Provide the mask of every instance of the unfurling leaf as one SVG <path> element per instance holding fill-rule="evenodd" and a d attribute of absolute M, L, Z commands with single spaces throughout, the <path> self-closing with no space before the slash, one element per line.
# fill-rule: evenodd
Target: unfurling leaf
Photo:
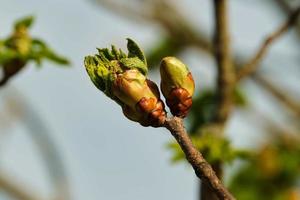
<path fill-rule="evenodd" d="M 57 54 L 51 49 L 41 40 L 37 39 L 33 39 L 32 42 L 32 44 L 29 55 L 29 59 L 34 61 L 39 65 L 41 64 L 42 60 L 46 59 L 60 65 L 66 66 L 70 64 L 69 60 L 68 60 L 64 57 Z"/>
<path fill-rule="evenodd" d="M 91 79 L 95 86 L 116 102 L 121 106 L 124 114 L 130 120 L 138 122 L 144 126 L 150 126 L 157 127 L 162 125 L 165 121 L 166 115 L 163 102 L 161 101 L 158 89 L 155 83 L 146 78 L 147 70 L 146 60 L 143 53 L 134 41 L 128 38 L 128 55 L 112 46 L 111 50 L 106 48 L 98 49 L 99 53 L 93 56 L 87 56 L 85 59 L 84 64 Z"/>
<path fill-rule="evenodd" d="M 25 17 L 17 21 L 14 26 L 16 30 L 17 29 L 22 28 L 22 27 L 26 28 L 30 28 L 34 21 L 34 17 L 32 16 L 28 16 L 26 17 Z"/>
<path fill-rule="evenodd" d="M 143 62 L 144 62 L 144 63 L 147 68 L 147 63 L 146 58 L 144 53 L 140 48 L 132 39 L 128 38 L 127 39 L 128 43 L 127 44 L 128 52 L 128 56 L 129 58 L 133 57 L 137 57 L 138 58 Z"/>

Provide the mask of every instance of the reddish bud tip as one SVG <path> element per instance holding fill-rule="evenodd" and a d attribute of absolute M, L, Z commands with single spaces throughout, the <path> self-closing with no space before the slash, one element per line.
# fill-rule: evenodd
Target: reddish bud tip
<path fill-rule="evenodd" d="M 172 114 L 179 117 L 186 117 L 187 114 L 192 105 L 192 98 L 187 90 L 183 88 L 173 88 L 175 89 L 171 90 L 170 94 L 169 94 L 166 102 L 169 107 Z"/>

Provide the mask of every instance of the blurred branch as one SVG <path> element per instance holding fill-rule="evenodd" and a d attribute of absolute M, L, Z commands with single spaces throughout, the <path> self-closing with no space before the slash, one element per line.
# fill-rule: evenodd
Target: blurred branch
<path fill-rule="evenodd" d="M 55 139 L 49 130 L 42 116 L 41 117 L 37 111 L 36 113 L 35 107 L 29 102 L 25 95 L 23 95 L 21 91 L 14 87 L 8 87 L 4 92 L 4 100 L 8 104 L 4 106 L 8 109 L 6 110 L 1 110 L 2 114 L 10 118 L 11 123 L 17 123 L 18 119 L 24 126 L 25 130 L 25 134 L 28 134 L 33 143 L 37 149 L 43 165 L 49 178 L 51 188 L 53 192 L 51 195 L 53 199 L 58 200 L 67 200 L 71 199 L 71 197 L 68 176 L 66 170 L 59 147 L 56 143 Z M 0 120 L 3 124 L 8 121 L 2 121 L 6 118 Z M 13 115 L 17 115 L 14 119 Z M 0 118 L 3 116 L 1 114 Z"/>
<path fill-rule="evenodd" d="M 144 9 L 145 10 L 141 11 L 141 8 L 137 9 L 132 7 L 127 4 L 120 4 L 113 0 L 92 0 L 95 2 L 115 12 L 115 14 L 117 14 L 133 20 L 135 21 L 140 20 L 146 21 L 153 20 L 153 18 L 152 14 L 148 12 Z"/>
<path fill-rule="evenodd" d="M 71 199 L 69 187 L 69 183 L 65 166 L 61 155 L 58 147 L 54 140 L 50 131 L 43 119 L 39 114 L 34 108 L 34 107 L 21 92 L 15 87 L 12 94 L 12 98 L 15 99 L 22 100 L 16 102 L 20 107 L 22 114 L 22 119 L 25 126 L 28 130 L 28 133 L 32 140 L 35 144 L 39 151 L 40 155 L 41 155 L 49 177 L 51 185 L 54 189 L 54 196 L 56 200 L 67 200 Z"/>
<path fill-rule="evenodd" d="M 230 114 L 233 102 L 233 94 L 235 82 L 235 70 L 232 62 L 230 44 L 229 28 L 228 15 L 228 0 L 214 0 L 215 27 L 214 40 L 214 50 L 218 73 L 217 74 L 217 112 L 215 116 L 214 122 L 217 127 L 216 133 L 213 133 L 221 137 L 223 132 L 224 126 Z M 213 200 L 217 198 L 212 192 L 210 187 L 209 189 L 206 185 L 202 184 L 201 187 L 201 200 Z M 221 180 L 222 174 L 222 163 L 216 163 L 213 167 L 214 170 Z"/>
<path fill-rule="evenodd" d="M 161 22 L 163 18 L 159 16 L 157 19 L 164 29 L 167 27 L 169 35 L 173 38 L 172 40 L 178 41 L 182 41 L 181 45 L 178 45 L 178 52 L 184 48 L 188 46 L 194 46 L 198 48 L 202 51 L 208 54 L 213 54 L 212 45 L 204 33 L 194 31 L 192 27 L 188 26 L 186 21 L 183 16 L 180 15 L 177 10 L 173 8 L 171 11 L 167 10 L 167 13 L 171 13 L 175 16 L 177 21 L 182 21 L 179 23 L 170 22 L 166 19 L 165 22 Z M 291 14 L 289 18 L 277 31 L 268 37 L 273 36 L 272 43 L 288 30 L 293 24 L 297 21 L 296 18 L 299 14 L 299 8 Z M 292 103 L 285 104 L 291 101 L 281 101 L 283 95 L 285 94 L 279 95 L 275 95 L 282 92 L 277 88 L 273 86 L 272 88 L 273 92 L 271 90 L 270 92 L 273 96 L 279 100 L 284 104 L 292 109 L 292 111 L 296 104 Z M 248 66 L 238 53 L 234 62 L 234 66 L 238 67 L 239 66 Z M 261 46 L 265 48 L 263 48 L 263 54 L 265 54 L 271 44 L 267 44 L 267 47 Z M 181 37 L 185 34 L 181 33 L 182 32 L 188 33 L 186 37 Z M 262 84 L 261 86 L 267 88 L 261 83 L 263 82 L 258 81 L 257 84 Z M 290 99 L 288 96 L 283 99 Z M 166 9 L 170 9 L 169 5 Z M 183 27 L 182 24 L 187 24 Z M 174 23 L 176 25 L 170 25 Z M 186 39 L 181 40 L 183 38 L 187 38 Z M 292 104 L 294 106 L 288 106 Z M 193 37 L 188 37 L 191 35 Z M 193 36 L 198 36 L 194 38 Z M 260 56 L 261 53 L 258 52 Z M 272 87 L 267 87 L 270 88 Z"/>
<path fill-rule="evenodd" d="M 282 9 L 283 10 L 287 13 L 290 13 L 291 9 L 289 3 L 287 1 L 283 0 L 276 0 L 277 3 Z"/>
<path fill-rule="evenodd" d="M 204 183 L 210 187 L 213 192 L 217 195 L 220 200 L 233 200 L 235 199 L 223 185 L 208 162 L 204 158 L 200 152 L 196 149 L 186 131 L 184 127 L 182 119 L 177 117 L 171 117 L 166 120 L 164 125 L 172 134 L 184 152 L 187 159 L 194 169 L 196 174 Z"/>
<path fill-rule="evenodd" d="M 291 1 L 289 0 L 276 0 L 277 3 L 281 9 L 285 14 L 289 15 L 292 10 L 293 10 L 292 7 L 289 2 Z M 298 21 L 295 26 L 298 36 L 300 37 L 300 22 Z"/>
<path fill-rule="evenodd" d="M 265 78 L 260 75 L 257 74 L 251 77 L 255 80 L 258 84 L 264 88 L 273 95 L 277 99 L 294 113 L 299 117 L 300 117 L 300 104 L 296 102 L 275 86 Z"/>
<path fill-rule="evenodd" d="M 286 22 L 285 22 L 276 30 L 267 37 L 257 52 L 252 59 L 239 70 L 238 69 L 237 80 L 240 80 L 249 75 L 255 72 L 257 68 L 258 68 L 260 63 L 266 54 L 271 45 L 284 34 L 296 23 L 298 18 L 300 14 L 300 7 L 298 7 L 295 11 L 291 13 Z"/>
<path fill-rule="evenodd" d="M 12 178 L 8 178 L 6 175 L 2 174 L 0 174 L 0 189 L 4 190 L 5 192 L 16 199 L 21 200 L 41 200 L 44 198 L 39 197 L 31 191 L 30 193 L 28 190 L 28 189 L 14 182 L 12 182 Z"/>
<path fill-rule="evenodd" d="M 153 13 L 155 21 L 158 23 L 162 26 L 173 39 L 183 44 L 187 44 L 193 46 L 202 46 L 205 50 L 213 52 L 212 51 L 212 46 L 208 41 L 208 36 L 207 38 L 203 32 L 201 32 L 195 31 L 193 27 L 185 18 L 175 7 L 175 6 L 171 4 L 167 1 L 158 1 L 154 7 L 155 8 Z"/>
<path fill-rule="evenodd" d="M 280 124 L 277 122 L 272 118 L 267 113 L 263 111 L 259 108 L 251 106 L 251 110 L 249 110 L 255 114 L 255 119 L 257 119 L 259 121 L 265 123 L 264 128 L 265 128 L 269 129 L 268 134 L 271 128 L 272 129 L 271 134 L 278 131 L 279 132 L 284 132 L 291 135 L 298 135 L 296 134 L 300 135 L 300 133 L 298 134 L 299 130 L 295 124 L 288 124 L 286 123 Z"/>
<path fill-rule="evenodd" d="M 232 104 L 232 98 L 233 90 L 235 82 L 235 71 L 232 63 L 231 54 L 229 33 L 228 22 L 227 0 L 214 0 L 215 18 L 216 22 L 215 29 L 214 43 L 215 49 L 215 57 L 217 65 L 218 71 L 217 83 L 218 85 L 218 112 L 216 118 L 216 122 L 221 124 L 225 123 L 228 117 L 231 110 Z"/>
<path fill-rule="evenodd" d="M 129 6 L 122 5 L 113 1 L 109 0 L 94 0 L 97 2 L 111 10 L 117 14 L 125 17 L 129 19 L 137 20 L 141 19 L 145 21 L 150 21 L 158 24 L 167 32 L 168 36 L 167 40 L 172 42 L 174 52 L 178 52 L 174 49 L 182 49 L 187 45 L 197 47 L 201 46 L 201 50 L 212 52 L 213 50 L 212 45 L 207 37 L 204 32 L 199 31 L 195 31 L 193 27 L 178 10 L 175 6 L 168 1 L 164 0 L 159 1 L 155 0 L 150 1 L 152 6 L 148 6 L 147 9 L 143 9 L 143 12 L 137 11 L 137 9 Z"/>

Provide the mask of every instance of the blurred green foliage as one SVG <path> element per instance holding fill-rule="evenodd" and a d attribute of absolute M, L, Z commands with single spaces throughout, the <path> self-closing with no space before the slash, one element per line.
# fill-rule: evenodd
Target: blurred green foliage
<path fill-rule="evenodd" d="M 188 118 L 190 121 L 191 125 L 189 131 L 192 135 L 192 133 L 197 133 L 198 129 L 202 128 L 203 126 L 208 124 L 212 122 L 216 113 L 217 109 L 217 100 L 218 98 L 213 90 L 206 90 L 202 92 L 197 96 L 198 97 L 193 98 L 193 105 L 189 115 Z M 247 106 L 247 99 L 244 93 L 238 88 L 237 87 L 234 91 L 234 102 L 236 106 L 243 107 Z"/>
<path fill-rule="evenodd" d="M 220 162 L 229 163 L 231 163 L 234 159 L 238 158 L 242 159 L 246 159 L 252 157 L 251 152 L 249 152 L 245 150 L 235 149 L 230 143 L 227 139 L 216 136 L 213 134 L 209 132 L 205 132 L 197 136 L 195 135 L 191 137 L 192 141 L 195 146 L 204 156 L 207 161 L 212 164 Z M 175 141 L 170 143 L 167 146 L 173 153 L 172 161 L 175 162 L 181 161 L 185 161 L 185 157 L 183 152 L 178 144 Z"/>
<path fill-rule="evenodd" d="M 1 81 L 0 80 L 0 85 L 4 85 L 10 78 L 18 73 L 27 63 L 31 61 L 35 62 L 40 67 L 43 60 L 48 60 L 60 65 L 68 65 L 69 61 L 64 57 L 57 54 L 44 42 L 40 39 L 36 38 L 32 38 L 29 33 L 29 29 L 32 25 L 35 19 L 31 16 L 28 16 L 19 20 L 15 23 L 14 28 L 11 35 L 4 39 L 0 39 L 0 66 L 2 69 L 4 74 Z"/>
<path fill-rule="evenodd" d="M 35 61 L 39 66 L 42 60 L 46 59 L 54 62 L 58 64 L 64 65 L 69 64 L 69 61 L 64 57 L 57 54 L 50 48 L 48 46 L 45 42 L 40 39 L 33 38 L 29 35 L 28 30 L 32 25 L 35 19 L 31 16 L 29 16 L 19 20 L 15 23 L 13 32 L 8 38 L 0 40 L 0 65 L 5 64 L 8 60 L 17 59 L 22 59 L 25 61 Z"/>
<path fill-rule="evenodd" d="M 182 51 L 183 44 L 182 43 L 180 40 L 175 40 L 174 38 L 170 37 L 165 37 L 161 38 L 154 48 L 149 51 L 149 53 L 147 53 L 147 61 L 150 69 L 151 68 L 157 67 L 162 58 L 168 56 L 175 56 L 181 51 Z"/>
<path fill-rule="evenodd" d="M 237 199 L 246 200 L 264 200 L 268 199 L 277 200 L 296 200 L 300 199 L 299 195 L 296 188 L 299 183 L 300 173 L 300 140 L 287 134 L 278 135 L 274 134 L 274 136 L 270 141 L 270 143 L 264 145 L 256 154 L 256 155 L 247 161 L 234 176 L 231 180 L 230 187 L 229 187 Z"/>

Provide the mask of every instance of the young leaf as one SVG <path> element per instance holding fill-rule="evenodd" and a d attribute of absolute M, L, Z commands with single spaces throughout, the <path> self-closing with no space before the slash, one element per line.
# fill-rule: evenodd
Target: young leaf
<path fill-rule="evenodd" d="M 143 61 L 146 66 L 147 66 L 147 63 L 146 58 L 143 52 L 139 47 L 132 39 L 128 38 L 127 39 L 128 43 L 127 44 L 128 52 L 129 50 L 128 57 L 137 57 L 142 61 Z"/>
<path fill-rule="evenodd" d="M 27 28 L 31 28 L 29 27 L 33 24 L 34 20 L 34 17 L 32 16 L 29 16 L 25 17 L 17 21 L 14 26 L 16 30 L 17 29 L 23 27 Z"/>

